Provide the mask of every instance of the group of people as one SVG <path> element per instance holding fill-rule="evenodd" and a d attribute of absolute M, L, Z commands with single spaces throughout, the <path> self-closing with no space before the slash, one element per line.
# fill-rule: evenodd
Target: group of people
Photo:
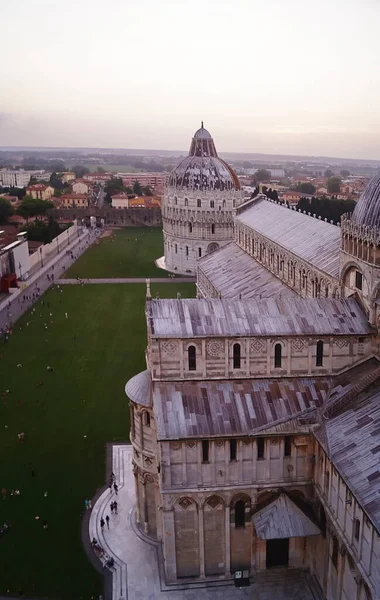
<path fill-rule="evenodd" d="M 105 566 L 111 570 L 116 570 L 115 563 L 113 557 L 108 556 L 98 542 L 95 537 L 92 540 L 91 544 L 93 549 L 95 553 L 99 558 L 102 562 L 104 566 Z"/>

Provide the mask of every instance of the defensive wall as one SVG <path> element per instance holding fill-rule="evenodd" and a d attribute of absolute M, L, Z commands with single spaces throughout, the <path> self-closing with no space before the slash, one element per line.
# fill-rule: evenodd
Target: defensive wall
<path fill-rule="evenodd" d="M 162 217 L 160 208 L 140 208 L 118 209 L 108 205 L 100 208 L 95 206 L 84 208 L 76 208 L 54 209 L 48 212 L 56 219 L 66 219 L 71 220 L 78 219 L 85 219 L 91 216 L 97 217 L 103 219 L 106 226 L 122 226 L 136 227 L 147 226 L 162 227 Z"/>

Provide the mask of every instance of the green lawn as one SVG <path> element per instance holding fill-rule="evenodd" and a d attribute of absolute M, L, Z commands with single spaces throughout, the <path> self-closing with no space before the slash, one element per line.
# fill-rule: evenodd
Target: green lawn
<path fill-rule="evenodd" d="M 125 228 L 114 230 L 112 236 L 103 238 L 89 248 L 66 273 L 64 277 L 99 278 L 148 277 L 167 277 L 167 273 L 155 266 L 154 261 L 163 255 L 163 236 L 161 228 Z"/>
<path fill-rule="evenodd" d="M 125 381 L 145 367 L 146 330 L 144 312 L 145 285 L 106 285 L 62 286 L 63 293 L 56 287 L 49 291 L 36 306 L 35 314 L 26 313 L 16 325 L 8 343 L 0 341 L 0 425 L 0 487 L 7 490 L 6 500 L 0 499 L 0 523 L 11 523 L 11 530 L 1 537 L 0 597 L 8 592 L 15 595 L 20 587 L 28 595 L 63 600 L 89 599 L 102 593 L 102 579 L 89 563 L 81 545 L 80 530 L 85 498 L 90 498 L 105 482 L 105 443 L 115 441 L 127 441 L 129 430 L 127 399 L 124 392 Z M 152 285 L 152 294 L 160 293 L 160 297 L 174 296 L 178 290 L 184 297 L 196 295 L 194 284 L 169 284 Z M 17 433 L 25 432 L 25 442 L 18 441 Z M 20 489 L 20 496 L 10 495 L 10 490 Z M 42 519 L 48 520 L 48 530 L 42 527 Z M 53 372 L 46 371 L 48 365 L 54 368 Z"/>

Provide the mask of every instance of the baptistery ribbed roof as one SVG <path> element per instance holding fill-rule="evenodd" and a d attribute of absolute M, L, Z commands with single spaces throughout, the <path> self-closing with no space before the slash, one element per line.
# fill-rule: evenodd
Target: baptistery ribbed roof
<path fill-rule="evenodd" d="M 203 126 L 203 121 L 201 128 L 197 130 L 192 139 L 189 154 L 171 173 L 169 177 L 169 185 L 179 189 L 184 189 L 205 191 L 216 190 L 240 190 L 240 184 L 237 176 L 231 167 L 224 161 L 218 157 L 214 142 L 211 135 Z"/>
<path fill-rule="evenodd" d="M 369 183 L 360 197 L 352 215 L 352 220 L 357 223 L 360 224 L 373 227 L 380 227 L 380 170 L 372 179 Z"/>

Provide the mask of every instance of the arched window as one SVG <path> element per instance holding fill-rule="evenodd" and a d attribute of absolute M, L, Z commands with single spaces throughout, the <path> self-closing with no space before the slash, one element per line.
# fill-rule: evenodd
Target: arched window
<path fill-rule="evenodd" d="M 245 527 L 245 504 L 243 500 L 238 500 L 235 504 L 235 528 L 244 527 Z"/>
<path fill-rule="evenodd" d="M 188 246 L 184 247 L 186 248 L 186 257 L 190 256 L 189 255 L 189 247 Z"/>
<path fill-rule="evenodd" d="M 197 207 L 200 208 L 201 208 L 201 199 L 197 199 Z"/>
<path fill-rule="evenodd" d="M 241 367 L 241 347 L 239 343 L 235 343 L 233 346 L 233 368 L 236 369 L 240 369 Z"/>
<path fill-rule="evenodd" d="M 226 200 L 223 200 L 223 208 L 227 207 L 226 206 Z"/>
<path fill-rule="evenodd" d="M 198 249 L 198 256 L 201 257 L 202 255 L 202 249 L 200 246 Z"/>
<path fill-rule="evenodd" d="M 323 342 L 324 341 L 320 340 L 317 342 L 316 357 L 316 366 L 323 366 Z"/>
<path fill-rule="evenodd" d="M 186 207 L 188 207 L 188 200 L 189 199 L 185 198 L 184 205 Z"/>
<path fill-rule="evenodd" d="M 188 347 L 188 367 L 189 371 L 195 371 L 196 369 L 196 346 L 192 345 Z"/>
<path fill-rule="evenodd" d="M 213 210 L 214 206 L 214 200 L 210 200 L 210 208 L 212 208 Z"/>
<path fill-rule="evenodd" d="M 189 233 L 192 233 L 193 227 L 191 222 L 189 222 Z"/>
<path fill-rule="evenodd" d="M 174 197 L 174 204 L 177 205 L 177 197 Z"/>
<path fill-rule="evenodd" d="M 275 345 L 274 350 L 274 364 L 275 368 L 281 368 L 282 364 L 282 347 L 279 343 Z"/>
<path fill-rule="evenodd" d="M 148 411 L 144 411 L 143 416 L 144 414 L 144 425 L 148 427 L 150 427 L 150 420 L 151 422 L 150 413 Z"/>
<path fill-rule="evenodd" d="M 215 224 L 211 224 L 211 233 L 214 234 L 215 234 Z"/>
<path fill-rule="evenodd" d="M 176 243 L 175 245 L 175 253 L 179 252 L 178 251 L 178 247 Z"/>
<path fill-rule="evenodd" d="M 356 541 L 359 541 L 360 533 L 360 523 L 359 519 L 355 518 L 354 521 L 354 537 Z"/>

